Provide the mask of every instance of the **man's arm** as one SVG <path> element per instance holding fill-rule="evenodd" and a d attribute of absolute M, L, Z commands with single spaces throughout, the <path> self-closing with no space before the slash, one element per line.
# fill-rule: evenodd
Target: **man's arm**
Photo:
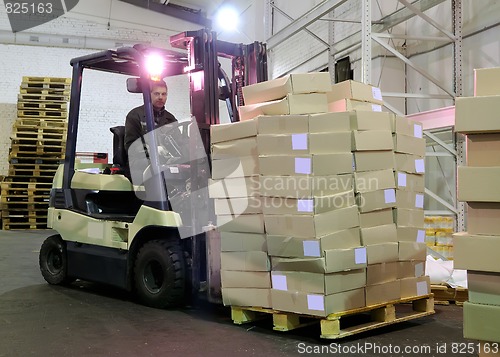
<path fill-rule="evenodd" d="M 141 137 L 143 133 L 142 132 L 141 115 L 137 107 L 129 112 L 126 118 L 125 125 L 125 135 L 124 142 L 127 152 L 133 142 Z"/>

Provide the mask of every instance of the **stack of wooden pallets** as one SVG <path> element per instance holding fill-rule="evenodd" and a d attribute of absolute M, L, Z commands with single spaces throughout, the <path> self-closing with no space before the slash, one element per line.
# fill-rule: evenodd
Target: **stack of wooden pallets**
<path fill-rule="evenodd" d="M 18 117 L 14 123 L 11 138 L 11 147 L 9 155 L 9 168 L 8 175 L 1 184 L 2 216 L 2 226 L 3 230 L 12 229 L 35 229 L 46 228 L 46 220 L 49 196 L 53 178 L 59 164 L 64 157 L 67 127 L 68 104 L 70 89 L 70 78 L 40 77 L 23 77 L 18 98 Z"/>

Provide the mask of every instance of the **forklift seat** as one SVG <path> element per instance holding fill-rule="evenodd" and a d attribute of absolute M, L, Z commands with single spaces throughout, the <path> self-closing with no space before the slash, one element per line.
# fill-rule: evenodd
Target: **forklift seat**
<path fill-rule="evenodd" d="M 113 161 L 114 173 L 118 174 L 122 174 L 130 179 L 130 172 L 128 162 L 128 154 L 125 148 L 125 126 L 116 126 L 109 129 L 113 134 Z"/>

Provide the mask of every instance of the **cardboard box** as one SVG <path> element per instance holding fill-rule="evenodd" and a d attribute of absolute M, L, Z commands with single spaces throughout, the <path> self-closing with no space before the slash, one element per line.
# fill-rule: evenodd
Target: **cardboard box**
<path fill-rule="evenodd" d="M 257 120 L 248 120 L 240 122 L 211 125 L 210 128 L 211 135 L 210 140 L 212 144 L 226 141 L 230 141 L 243 138 L 255 136 L 257 135 Z"/>
<path fill-rule="evenodd" d="M 246 157 L 230 158 L 223 159 L 217 160 L 212 160 L 212 179 L 217 179 L 234 178 L 258 175 L 259 173 L 259 163 L 258 156 L 244 156 Z"/>
<path fill-rule="evenodd" d="M 476 167 L 491 167 L 500 166 L 500 155 L 497 153 L 500 152 L 500 136 L 499 132 L 494 134 L 473 134 L 467 135 L 467 166 Z"/>
<path fill-rule="evenodd" d="M 394 281 L 398 279 L 398 262 L 385 262 L 387 263 L 372 264 L 367 266 L 366 271 L 366 285 L 374 285 Z"/>
<path fill-rule="evenodd" d="M 286 197 L 297 198 L 334 195 L 340 193 L 353 190 L 353 178 L 352 174 L 344 174 L 342 175 L 318 176 L 260 176 L 260 195 L 271 197 Z"/>
<path fill-rule="evenodd" d="M 312 133 L 337 132 L 343 132 L 351 130 L 350 117 L 350 113 L 324 113 L 320 114 L 311 114 L 309 117 L 309 132 Z"/>
<path fill-rule="evenodd" d="M 396 194 L 395 189 L 384 189 L 386 190 L 381 190 L 359 193 L 356 194 L 356 198 L 357 202 L 360 212 L 368 212 L 383 209 L 394 207 L 396 206 Z"/>
<path fill-rule="evenodd" d="M 396 204 L 398 208 L 409 209 L 424 209 L 424 193 L 408 191 L 400 190 L 396 190 Z"/>
<path fill-rule="evenodd" d="M 348 80 L 332 85 L 331 90 L 328 94 L 328 101 L 331 102 L 336 101 L 342 99 L 352 99 L 356 100 L 369 102 L 382 105 L 384 104 L 381 92 L 379 88 L 370 85 L 355 81 L 351 80 Z"/>
<path fill-rule="evenodd" d="M 305 133 L 309 132 L 309 115 L 275 115 L 273 116 L 260 116 L 256 118 L 258 135 L 267 134 L 298 134 Z"/>
<path fill-rule="evenodd" d="M 415 174 L 425 174 L 425 158 L 417 155 L 405 154 L 399 153 L 395 153 L 395 165 L 396 171 L 400 171 Z"/>
<path fill-rule="evenodd" d="M 459 166 L 457 172 L 457 182 L 458 190 L 457 199 L 461 201 L 488 202 L 500 202 L 500 186 L 498 183 L 500 180 L 500 167 L 475 167 Z"/>
<path fill-rule="evenodd" d="M 394 280 L 394 281 L 368 286 L 365 288 L 366 292 L 366 306 L 369 306 L 386 303 L 398 300 L 400 299 L 400 280 Z"/>
<path fill-rule="evenodd" d="M 405 278 L 400 280 L 401 295 L 401 299 L 414 297 L 427 295 L 431 293 L 430 280 L 429 276 L 421 276 L 423 277 Z"/>
<path fill-rule="evenodd" d="M 484 133 L 488 133 L 500 132 L 500 121 L 498 121 L 498 114 L 500 111 L 500 95 L 494 96 L 472 97 L 457 97 L 455 104 L 455 132 L 465 134 Z"/>
<path fill-rule="evenodd" d="M 221 252 L 221 270 L 244 271 L 263 271 L 265 272 L 270 271 L 270 265 L 269 258 L 266 252 L 258 251 L 249 251 L 247 252 Z"/>
<path fill-rule="evenodd" d="M 228 306 L 239 306 L 262 307 L 269 308 L 272 306 L 271 301 L 271 289 L 240 288 L 222 288 L 223 305 Z"/>
<path fill-rule="evenodd" d="M 404 172 L 397 171 L 396 173 L 395 171 L 396 187 L 399 190 L 405 190 L 417 192 L 425 192 L 425 179 L 424 175 L 418 174 L 412 174 Z"/>
<path fill-rule="evenodd" d="M 387 209 L 369 212 L 359 213 L 360 225 L 361 228 L 367 228 L 382 225 L 390 224 L 394 222 L 393 217 L 392 209 L 391 208 Z"/>
<path fill-rule="evenodd" d="M 422 243 L 403 241 L 399 241 L 399 261 L 425 261 L 427 256 L 427 247 L 426 243 Z"/>
<path fill-rule="evenodd" d="M 375 264 L 398 261 L 398 242 L 387 242 L 385 243 L 374 244 L 366 246 L 367 254 L 367 260 L 368 264 Z"/>
<path fill-rule="evenodd" d="M 306 175 L 325 176 L 349 173 L 353 172 L 352 157 L 352 153 L 346 153 L 321 154 L 315 155 L 298 155 L 263 156 L 259 157 L 260 174 L 269 176 L 278 175 Z"/>
<path fill-rule="evenodd" d="M 393 138 L 394 144 L 394 151 L 396 152 L 416 155 L 421 156 L 425 156 L 426 148 L 426 140 L 423 138 L 416 138 L 416 137 L 399 134 L 395 133 Z"/>
<path fill-rule="evenodd" d="M 350 99 L 341 99 L 328 103 L 330 112 L 335 112 L 358 111 L 363 111 L 382 112 L 382 107 L 380 104 L 376 104 L 367 102 Z"/>
<path fill-rule="evenodd" d="M 412 227 L 398 226 L 397 229 L 397 240 L 400 241 L 408 242 L 425 243 L 425 230 L 424 228 Z"/>
<path fill-rule="evenodd" d="M 398 226 L 412 227 L 424 227 L 424 211 L 420 209 L 403 209 L 398 208 L 394 209 L 393 208 L 393 212 L 394 222 Z"/>
<path fill-rule="evenodd" d="M 209 179 L 208 184 L 209 198 L 231 198 L 260 196 L 260 183 L 258 174 L 253 176 L 218 179 L 217 180 Z"/>
<path fill-rule="evenodd" d="M 473 270 L 487 272 L 493 272 L 500 273 L 500 263 L 498 259 L 498 253 L 500 250 L 500 236 L 479 235 L 475 235 L 465 232 L 453 233 L 454 255 L 454 268 L 456 269 Z"/>
<path fill-rule="evenodd" d="M 327 113 L 328 109 L 328 106 L 326 94 L 320 93 L 313 93 L 309 94 L 289 94 L 283 99 L 256 104 L 245 105 L 238 107 L 241 121 L 252 119 L 261 115 L 277 115 L 300 114 Z"/>
<path fill-rule="evenodd" d="M 500 342 L 500 306 L 492 305 L 477 304 L 466 301 L 463 306 L 464 314 L 464 337 L 470 339 L 495 342 Z"/>
<path fill-rule="evenodd" d="M 500 235 L 500 203 L 484 202 L 467 202 L 467 229 L 470 234 L 499 235 Z"/>
<path fill-rule="evenodd" d="M 364 307 L 365 301 L 365 297 L 364 288 L 356 289 L 329 295 L 311 294 L 300 292 L 292 292 L 272 289 L 272 308 L 276 310 L 318 316 L 325 317 L 332 313 L 353 309 Z"/>
<path fill-rule="evenodd" d="M 362 152 L 354 152 L 353 155 L 354 155 L 355 171 L 359 172 L 366 171 L 372 171 L 388 169 L 395 169 L 395 157 L 393 151 L 364 151 Z"/>
<path fill-rule="evenodd" d="M 313 154 L 345 153 L 351 151 L 352 141 L 352 136 L 350 131 L 346 132 L 307 133 L 285 134 L 259 134 L 257 138 L 258 151 L 259 155 L 290 155 Z"/>
<path fill-rule="evenodd" d="M 419 122 L 403 117 L 398 116 L 393 116 L 392 121 L 392 132 L 398 134 L 410 136 L 417 138 L 423 138 L 423 124 Z"/>
<path fill-rule="evenodd" d="M 475 271 L 469 271 L 467 272 L 468 302 L 474 303 L 500 306 L 500 273 L 496 273 Z"/>
<path fill-rule="evenodd" d="M 259 196 L 252 196 L 254 197 L 232 198 L 222 198 L 214 199 L 214 210 L 216 215 L 231 215 L 254 214 L 263 213 L 263 199 Z"/>
<path fill-rule="evenodd" d="M 221 270 L 221 280 L 222 288 L 255 288 L 266 289 L 271 288 L 270 272 L 239 271 L 233 271 Z"/>
<path fill-rule="evenodd" d="M 350 112 L 350 116 L 351 130 L 365 131 L 368 130 L 384 130 L 391 131 L 392 129 L 391 121 L 393 116 L 394 115 L 386 112 L 373 112 L 358 111 L 354 112 Z"/>
<path fill-rule="evenodd" d="M 394 173 L 392 169 L 385 169 L 387 170 L 382 170 L 359 172 L 354 172 L 355 192 L 365 192 L 381 190 L 392 188 L 395 188 L 395 182 Z"/>
<path fill-rule="evenodd" d="M 392 135 L 390 131 L 380 130 L 374 130 L 358 131 L 354 130 L 353 133 L 352 147 L 352 151 L 366 151 L 389 150 L 393 150 L 394 146 L 393 144 Z"/>
<path fill-rule="evenodd" d="M 364 287 L 366 284 L 366 269 L 358 269 L 349 271 L 326 274 L 322 273 L 296 272 L 289 272 L 273 271 L 271 274 L 272 288 L 276 290 L 287 291 L 291 292 L 295 291 L 328 295 L 332 294 Z"/>
<path fill-rule="evenodd" d="M 249 137 L 245 138 L 211 144 L 211 156 L 212 160 L 245 156 L 254 156 L 258 155 L 257 150 L 257 137 Z"/>
<path fill-rule="evenodd" d="M 243 233 L 235 232 L 220 232 L 221 246 L 221 252 L 235 252 L 256 251 L 260 251 L 267 252 L 266 234 Z"/>
<path fill-rule="evenodd" d="M 474 96 L 487 96 L 500 95 L 500 68 L 482 68 L 478 69 L 474 69 Z"/>
<path fill-rule="evenodd" d="M 263 197 L 262 200 L 263 204 L 262 209 L 265 215 L 313 215 L 352 206 L 355 204 L 354 193 L 352 190 L 334 195 L 306 198 L 297 198 L 269 197 Z"/>
<path fill-rule="evenodd" d="M 397 278 L 400 279 L 408 278 L 412 278 L 424 276 L 425 272 L 425 262 L 415 261 L 399 261 L 398 264 L 398 274 Z"/>
<path fill-rule="evenodd" d="M 381 225 L 368 228 L 361 228 L 361 245 L 369 245 L 390 242 L 397 242 L 397 236 L 396 225 L 393 223 L 385 225 Z"/>
<path fill-rule="evenodd" d="M 244 100 L 246 105 L 271 101 L 285 97 L 289 94 L 324 93 L 330 92 L 331 86 L 331 81 L 329 73 L 325 72 L 315 72 L 311 73 L 290 74 L 284 77 L 270 80 L 250 85 L 245 86 L 242 88 Z"/>
<path fill-rule="evenodd" d="M 292 236 L 285 236 L 267 235 L 267 240 L 268 254 L 272 256 L 297 258 L 320 257 L 325 256 L 325 251 L 335 249 L 345 249 L 359 247 L 361 243 L 359 227 L 336 232 L 317 238 L 299 238 Z"/>
<path fill-rule="evenodd" d="M 220 232 L 235 232 L 258 233 L 265 233 L 264 226 L 264 218 L 262 214 L 250 214 L 246 215 L 240 215 L 236 216 L 230 215 L 217 215 L 217 225 Z"/>
<path fill-rule="evenodd" d="M 295 236 L 301 238 L 311 238 L 324 236 L 334 232 L 359 226 L 358 206 L 353 206 L 336 210 L 315 215 L 264 215 L 266 231 L 268 234 L 275 235 Z"/>
<path fill-rule="evenodd" d="M 367 264 L 367 251 L 366 247 L 356 247 L 358 248 L 339 249 L 325 250 L 325 257 L 315 258 L 294 258 L 272 257 L 271 258 L 272 271 L 294 271 L 318 273 L 331 273 L 366 268 Z"/>

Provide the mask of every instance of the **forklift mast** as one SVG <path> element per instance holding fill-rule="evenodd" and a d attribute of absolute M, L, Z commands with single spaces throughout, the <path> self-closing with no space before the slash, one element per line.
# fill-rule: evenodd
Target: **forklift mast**
<path fill-rule="evenodd" d="M 190 100 L 191 112 L 196 120 L 207 157 L 210 158 L 210 125 L 220 124 L 219 117 L 219 100 L 225 100 L 231 122 L 239 121 L 238 107 L 245 104 L 241 90 L 243 86 L 260 82 L 267 80 L 267 57 L 265 44 L 257 42 L 248 45 L 231 43 L 218 40 L 216 33 L 205 29 L 194 31 L 187 31 L 171 37 L 170 42 L 172 47 L 187 50 L 189 64 L 185 70 L 190 79 Z M 218 267 L 211 266 L 210 254 L 220 254 L 220 246 L 214 250 L 210 245 L 211 241 L 207 233 L 195 235 L 191 240 L 191 282 L 192 296 L 196 299 L 200 290 L 201 281 L 206 281 L 208 290 L 208 299 L 212 302 L 220 302 L 220 262 Z M 229 79 L 219 63 L 218 56 L 232 60 L 232 78 Z M 192 177 L 199 177 L 204 175 L 196 171 L 201 169 L 195 163 L 191 163 Z M 192 221 L 203 220 L 197 214 L 197 210 L 193 210 Z M 209 217 L 215 217 L 213 208 L 209 208 Z M 191 192 L 197 192 L 201 187 L 191 187 Z M 219 285 L 214 290 L 211 285 Z"/>

